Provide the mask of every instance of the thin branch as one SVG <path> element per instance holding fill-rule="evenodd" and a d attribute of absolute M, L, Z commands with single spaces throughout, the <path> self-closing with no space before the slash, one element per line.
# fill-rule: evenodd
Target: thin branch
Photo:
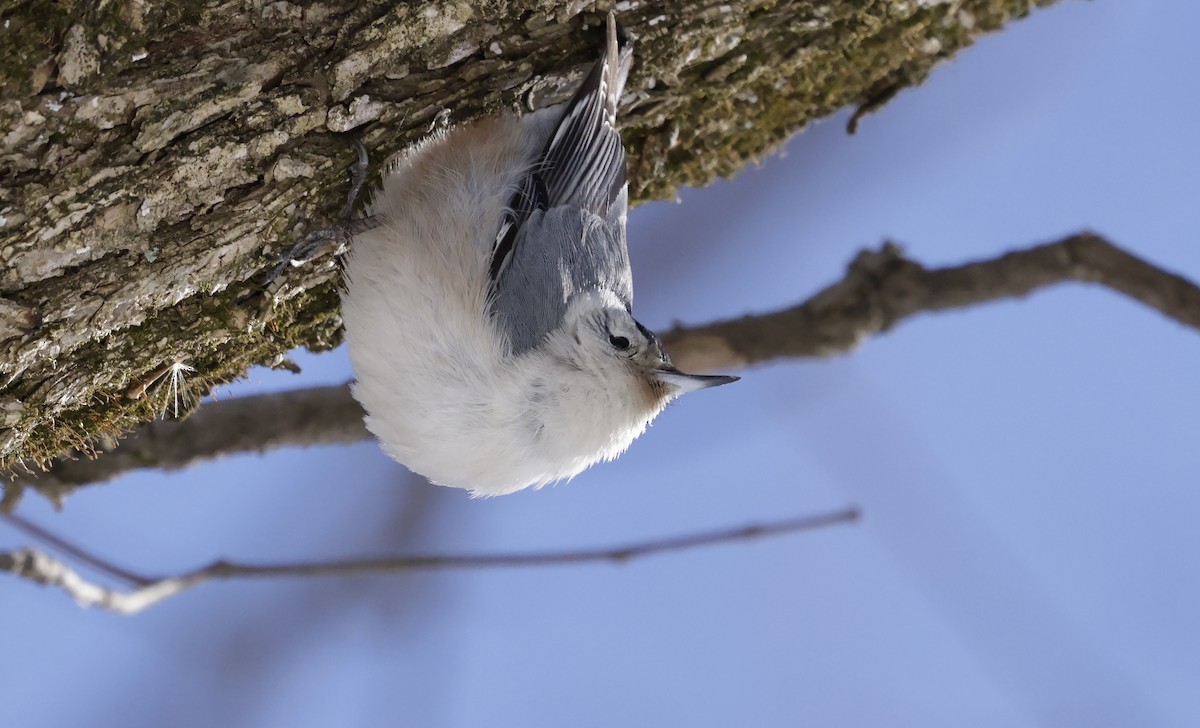
<path fill-rule="evenodd" d="M 82 563 L 123 582 L 131 586 L 145 586 L 154 580 L 141 576 L 94 555 L 71 542 L 13 513 L 0 512 L 0 519 L 5 521 L 14 528 L 37 540 L 42 542 Z"/>
<path fill-rule="evenodd" d="M 143 586 L 123 592 L 87 581 L 62 561 L 37 550 L 25 549 L 0 554 L 0 570 L 43 585 L 60 588 L 82 606 L 95 606 L 122 614 L 133 614 L 175 595 L 209 581 L 251 578 L 338 576 L 408 572 L 419 570 L 474 569 L 570 565 L 597 562 L 625 563 L 636 558 L 723 543 L 778 536 L 854 522 L 860 517 L 856 509 L 839 511 L 738 528 L 704 532 L 631 544 L 621 547 L 544 553 L 408 556 L 357 560 L 287 564 L 247 564 L 220 560 L 189 574 L 146 581 Z"/>
<path fill-rule="evenodd" d="M 784 358 L 826 356 L 848 353 L 869 338 L 921 313 L 963 308 L 1003 299 L 1023 297 L 1052 285 L 1069 282 L 1096 283 L 1133 298 L 1186 326 L 1200 331 L 1200 286 L 1155 266 L 1090 233 L 1080 233 L 1051 243 L 960 266 L 928 269 L 904 257 L 900 248 L 890 243 L 877 251 L 863 251 L 852 261 L 844 278 L 804 302 L 784 310 L 692 327 L 675 327 L 662 338 L 677 365 L 688 371 L 735 370 Z M 132 469 L 150 467 L 172 469 L 233 452 L 262 452 L 281 447 L 355 442 L 370 439 L 348 385 L 245 398 L 209 404 L 185 422 L 153 422 L 98 459 L 61 459 L 45 474 L 9 473 L 0 479 L 30 484 L 51 498 L 60 498 L 81 485 L 102 482 Z"/>
<path fill-rule="evenodd" d="M 866 339 L 920 313 L 965 308 L 1004 299 L 1024 297 L 1040 289 L 1067 282 L 1097 283 L 1141 302 L 1185 326 L 1200 331 L 1200 287 L 1186 278 L 1167 272 L 1119 248 L 1095 234 L 1084 232 L 1047 244 L 964 265 L 930 270 L 906 258 L 899 247 L 888 242 L 880 251 L 863 251 L 852 261 L 844 278 L 802 303 L 785 310 L 693 327 L 677 327 L 662 337 L 674 360 L 685 370 L 738 369 L 783 358 L 828 356 L 850 352 Z"/>
<path fill-rule="evenodd" d="M 282 447 L 360 442 L 371 438 L 363 423 L 363 412 L 352 396 L 348 384 L 253 396 L 206 404 L 198 411 L 183 421 L 155 420 L 145 425 L 123 440 L 94 444 L 96 457 L 77 452 L 57 460 L 48 471 L 39 471 L 32 465 L 0 475 L 0 480 L 13 485 L 11 503 L 15 506 L 19 483 L 29 485 L 56 502 L 81 485 L 101 483 L 133 470 L 147 468 L 166 470 L 182 469 L 199 462 L 239 453 L 265 453 Z"/>

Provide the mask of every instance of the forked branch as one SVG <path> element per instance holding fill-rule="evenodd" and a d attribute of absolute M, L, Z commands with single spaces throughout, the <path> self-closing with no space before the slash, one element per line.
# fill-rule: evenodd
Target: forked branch
<path fill-rule="evenodd" d="M 645 556 L 685 550 L 708 545 L 777 536 L 853 522 L 860 516 L 855 509 L 724 530 L 702 532 L 615 547 L 539 553 L 407 556 L 355 560 L 286 564 L 251 564 L 222 561 L 183 575 L 156 579 L 130 574 L 123 569 L 119 577 L 134 584 L 129 590 L 107 587 L 85 579 L 63 561 L 38 550 L 24 549 L 0 554 L 0 570 L 37 583 L 61 589 L 83 607 L 95 606 L 122 614 L 133 614 L 189 589 L 210 581 L 252 578 L 339 576 L 396 573 L 436 569 L 474 569 L 574 565 L 598 562 L 622 563 Z M 88 557 L 93 565 L 100 560 Z"/>

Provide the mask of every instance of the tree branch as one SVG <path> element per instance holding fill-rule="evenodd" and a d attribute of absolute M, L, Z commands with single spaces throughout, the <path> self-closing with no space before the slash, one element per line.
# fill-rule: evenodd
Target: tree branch
<path fill-rule="evenodd" d="M 784 310 L 692 327 L 677 327 L 663 336 L 668 350 L 681 369 L 698 371 L 738 369 L 783 358 L 846 354 L 871 335 L 885 331 L 920 313 L 962 308 L 1007 298 L 1022 297 L 1047 286 L 1073 281 L 1098 284 L 1133 298 L 1186 326 L 1200 331 L 1200 286 L 1148 263 L 1091 233 L 1080 233 L 1051 243 L 960 266 L 930 270 L 904 257 L 898 246 L 888 243 L 879 251 L 863 251 L 851 263 L 844 278 L 800 304 Z M 9 473 L 0 479 L 14 489 L 24 482 L 56 501 L 81 485 L 102 482 L 133 469 L 150 467 L 171 469 L 238 452 L 265 452 L 282 447 L 354 442 L 369 439 L 360 409 L 345 385 L 213 402 L 185 422 L 155 421 L 119 444 L 107 443 L 94 447 L 103 457 L 85 458 L 79 453 L 59 460 L 45 473 Z M 9 493 L 9 502 L 15 504 L 15 490 Z"/>
<path fill-rule="evenodd" d="M 969 307 L 1004 299 L 1024 297 L 1040 289 L 1069 281 L 1099 284 L 1141 302 L 1181 324 L 1200 331 L 1200 287 L 1184 277 L 1167 272 L 1119 248 L 1093 233 L 1084 232 L 1047 244 L 1008 253 L 997 258 L 932 270 L 904 257 L 901 248 L 889 242 L 879 251 L 863 251 L 850 264 L 845 278 L 803 302 L 785 310 L 693 327 L 677 327 L 662 337 L 673 358 L 686 370 L 736 369 L 784 358 L 824 356 L 847 353 L 870 336 L 886 331 L 917 314 Z"/>
<path fill-rule="evenodd" d="M 110 439 L 94 444 L 90 452 L 77 451 L 54 461 L 52 467 L 43 472 L 31 464 L 24 470 L 0 474 L 0 484 L 12 489 L 8 499 L 15 508 L 17 490 L 24 485 L 32 486 L 56 503 L 80 485 L 105 482 L 133 470 L 148 468 L 167 470 L 181 469 L 196 463 L 239 453 L 265 453 L 282 447 L 350 443 L 369 439 L 371 435 L 365 428 L 362 409 L 351 395 L 348 384 L 245 397 L 207 404 L 185 420 L 154 420 L 120 441 Z"/>
<path fill-rule="evenodd" d="M 337 576 L 395 573 L 435 569 L 473 569 L 569 565 L 598 562 L 624 563 L 636 558 L 723 543 L 777 536 L 853 522 L 860 516 L 855 509 L 840 511 L 724 530 L 702 532 L 615 547 L 544 553 L 408 556 L 356 560 L 286 564 L 245 564 L 221 560 L 188 574 L 154 580 L 144 577 L 134 577 L 142 585 L 124 592 L 87 581 L 64 562 L 35 549 L 24 549 L 0 554 L 0 570 L 43 585 L 60 588 L 83 607 L 95 606 L 122 614 L 133 614 L 175 595 L 209 581 L 250 578 Z"/>
<path fill-rule="evenodd" d="M 131 586 L 144 586 L 152 581 L 98 557 L 67 540 L 21 517 L 11 513 L 0 512 L 0 518 L 16 529 L 37 540 L 42 542 L 99 572 L 106 574 Z"/>

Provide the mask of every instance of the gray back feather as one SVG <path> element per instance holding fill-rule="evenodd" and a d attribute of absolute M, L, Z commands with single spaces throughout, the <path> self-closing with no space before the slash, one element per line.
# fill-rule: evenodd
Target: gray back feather
<path fill-rule="evenodd" d="M 632 278 L 624 230 L 624 220 L 606 220 L 578 207 L 560 207 L 545 211 L 535 211 L 521 228 L 517 249 L 502 277 L 494 283 L 493 311 L 509 337 L 514 353 L 519 354 L 539 345 L 548 334 L 561 325 L 572 298 L 577 294 L 603 289 L 613 292 L 628 310 L 632 305 Z"/>
<path fill-rule="evenodd" d="M 632 304 L 632 282 L 624 229 L 628 203 L 624 148 L 615 126 L 618 102 L 632 62 L 632 45 L 610 12 L 605 50 L 572 100 L 565 107 L 544 148 L 527 175 L 518 181 L 518 187 L 500 223 L 490 269 L 493 313 L 504 328 L 516 354 L 537 346 L 550 332 L 560 326 L 573 296 L 602 288 L 613 292 L 628 310 Z"/>

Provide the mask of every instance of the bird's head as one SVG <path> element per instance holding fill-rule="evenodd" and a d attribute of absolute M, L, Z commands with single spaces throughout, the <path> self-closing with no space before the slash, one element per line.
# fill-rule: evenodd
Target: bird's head
<path fill-rule="evenodd" d="M 617 301 L 593 301 L 592 305 L 580 306 L 567 317 L 567 365 L 581 368 L 581 373 L 592 377 L 603 386 L 617 393 L 625 393 L 631 401 L 655 415 L 669 402 L 686 393 L 738 381 L 737 376 L 687 374 L 676 368 L 656 335 L 635 319 L 629 311 Z"/>
<path fill-rule="evenodd" d="M 498 410 L 513 413 L 514 431 L 524 432 L 536 446 L 525 451 L 523 464 L 537 473 L 530 481 L 537 485 L 572 476 L 596 462 L 613 459 L 626 450 L 668 403 L 685 393 L 736 381 L 738 377 L 693 375 L 680 372 L 670 360 L 657 337 L 634 318 L 616 295 L 601 293 L 581 296 L 571 303 L 562 324 L 535 350 L 517 360 L 500 392 L 504 398 L 516 393 L 515 406 L 505 405 Z"/>

